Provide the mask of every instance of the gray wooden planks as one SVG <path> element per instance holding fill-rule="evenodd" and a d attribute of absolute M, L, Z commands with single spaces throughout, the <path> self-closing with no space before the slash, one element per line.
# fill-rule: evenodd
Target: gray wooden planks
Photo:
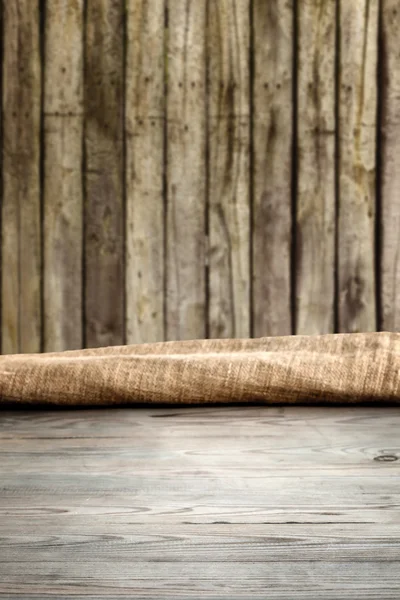
<path fill-rule="evenodd" d="M 336 0 L 302 0 L 298 3 L 297 78 L 297 190 L 296 208 L 297 212 L 296 235 L 296 334 L 311 334 L 332 333 L 334 329 L 335 273 L 335 137 L 336 129 L 335 108 L 336 86 Z"/>
<path fill-rule="evenodd" d="M 206 337 L 205 245 L 206 181 L 206 133 L 205 50 L 206 0 L 168 0 L 168 31 L 167 54 L 168 73 L 167 88 L 167 158 L 166 173 L 167 183 L 166 252 L 166 339 L 189 339 Z"/>
<path fill-rule="evenodd" d="M 165 78 L 166 74 L 165 51 L 165 7 L 163 1 L 136 0 L 128 4 L 127 23 L 126 110 L 126 140 L 127 162 L 126 187 L 127 200 L 126 219 L 126 287 L 127 291 L 126 306 L 127 343 L 160 341 L 164 339 L 164 176 Z"/>
<path fill-rule="evenodd" d="M 400 22 L 400 10 L 397 0 L 382 0 L 382 16 L 381 20 L 382 30 L 382 52 L 380 58 L 380 80 L 381 104 L 380 113 L 382 118 L 379 124 L 381 129 L 381 146 L 379 150 L 381 170 L 381 202 L 382 210 L 380 227 L 382 251 L 380 266 L 381 272 L 381 288 L 380 292 L 382 311 L 381 329 L 385 330 L 400 331 L 400 171 L 399 167 L 400 145 L 400 47 L 398 41 L 398 34 Z"/>
<path fill-rule="evenodd" d="M 83 183 L 82 160 L 83 138 L 83 0 L 72 3 L 58 1 L 46 3 L 45 23 L 44 94 L 44 232 L 44 264 L 43 268 L 44 288 L 44 351 L 58 351 L 81 348 L 83 343 L 82 328 L 82 237 Z"/>
<path fill-rule="evenodd" d="M 208 128 L 209 184 L 207 201 L 209 206 L 209 336 L 217 338 L 228 337 L 248 337 L 250 333 L 250 173 L 249 167 L 250 105 L 249 51 L 250 35 L 250 0 L 225 0 L 221 2 L 212 0 L 208 3 L 207 44 L 208 86 Z"/>
<path fill-rule="evenodd" d="M 253 83 L 253 163 L 252 167 L 253 187 L 252 261 L 253 291 L 253 332 L 255 336 L 292 334 L 291 313 L 291 280 L 292 190 L 293 77 L 293 38 L 294 4 L 292 0 L 278 0 L 272 3 L 261 0 L 254 0 L 252 5 L 254 78 Z"/>
<path fill-rule="evenodd" d="M 339 332 L 375 331 L 377 326 L 375 278 L 375 233 L 376 187 L 375 171 L 376 165 L 376 102 L 377 90 L 376 79 L 378 27 L 378 0 L 358 0 L 351 2 L 340 0 L 340 38 L 339 91 L 339 204 L 338 227 L 338 302 Z"/>
<path fill-rule="evenodd" d="M 397 408 L 361 407 L 244 407 L 169 408 L 60 411 L 2 411 L 0 422 L 0 595 L 18 598 L 96 598 L 222 598 L 266 598 L 294 598 L 398 598 L 400 590 L 399 561 L 400 540 L 399 493 L 400 446 L 398 440 L 399 416 Z"/>
<path fill-rule="evenodd" d="M 16 0 L 16 2 L 2 2 L 3 15 L 2 24 L 3 28 L 2 103 L 3 110 L 2 171 L 3 188 L 2 199 L 2 303 L 2 350 L 4 354 L 23 352 L 37 352 L 41 350 L 42 311 L 41 276 L 41 191 L 40 187 L 41 131 L 41 78 L 39 8 L 39 0 Z"/>
<path fill-rule="evenodd" d="M 84 242 L 85 262 L 84 273 L 85 295 L 85 346 L 92 347 L 120 344 L 124 342 L 125 321 L 124 310 L 125 301 L 124 264 L 124 157 L 123 142 L 124 68 L 124 2 L 120 0 L 88 0 L 86 4 L 85 33 L 85 96 L 84 100 L 85 118 L 84 126 L 85 138 L 85 205 Z"/>

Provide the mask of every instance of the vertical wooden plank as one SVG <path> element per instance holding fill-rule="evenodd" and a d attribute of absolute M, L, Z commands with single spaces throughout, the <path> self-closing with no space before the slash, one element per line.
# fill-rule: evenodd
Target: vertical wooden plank
<path fill-rule="evenodd" d="M 46 2 L 45 25 L 45 62 L 44 117 L 45 139 L 44 221 L 44 351 L 60 351 L 82 347 L 82 148 L 83 90 L 83 0 L 70 3 L 63 0 Z"/>
<path fill-rule="evenodd" d="M 164 48 L 164 31 L 165 9 L 163 1 L 135 0 L 128 4 L 127 25 L 128 38 L 126 80 L 126 86 L 127 218 L 127 269 L 126 274 L 127 308 L 127 343 L 134 343 L 160 341 L 164 339 L 164 209 L 163 188 L 164 166 L 164 79 L 165 71 Z"/>
<path fill-rule="evenodd" d="M 85 64 L 85 152 L 86 156 L 85 189 L 85 232 L 84 236 L 85 258 L 85 345 L 91 347 L 121 344 L 124 340 L 124 261 L 123 150 L 124 4 L 123 0 L 87 0 Z"/>
<path fill-rule="evenodd" d="M 400 19 L 400 8 L 398 0 L 382 0 L 382 54 L 380 58 L 382 62 L 380 66 L 382 99 L 381 112 L 382 117 L 381 126 L 381 203 L 382 211 L 381 234 L 382 251 L 381 262 L 381 282 L 382 330 L 400 331 L 400 161 L 400 46 L 399 41 Z"/>
<path fill-rule="evenodd" d="M 344 332 L 370 331 L 376 329 L 375 268 L 374 236 L 375 228 L 375 157 L 376 119 L 376 89 L 378 0 L 340 0 L 340 55 L 339 78 L 339 206 L 338 233 L 339 331 Z"/>
<path fill-rule="evenodd" d="M 336 34 L 336 0 L 299 0 L 297 12 L 298 18 L 298 48 L 297 141 L 297 177 L 296 268 L 296 334 L 317 334 L 330 333 L 334 331 L 335 263 L 335 88 Z"/>
<path fill-rule="evenodd" d="M 206 174 L 205 141 L 205 19 L 206 0 L 169 0 L 168 45 L 167 145 L 167 178 L 168 194 L 167 217 L 167 292 L 166 335 L 168 339 L 201 338 L 205 336 L 205 210 Z"/>
<path fill-rule="evenodd" d="M 41 350 L 41 220 L 40 197 L 40 139 L 41 117 L 41 73 L 40 50 L 39 0 L 16 0 L 12 2 L 3 2 L 3 159 L 2 253 L 2 353 L 37 352 Z"/>
<path fill-rule="evenodd" d="M 4 190 L 3 179 L 3 114 L 3 89 L 4 85 L 3 76 L 3 65 L 4 43 L 4 20 L 3 15 L 4 11 L 3 2 L 0 0 L 0 30 L 1 34 L 0 47 L 0 355 L 2 352 L 2 299 L 2 259 L 3 243 L 2 245 L 3 227 L 2 223 L 3 215 L 3 194 Z"/>
<path fill-rule="evenodd" d="M 250 333 L 250 264 L 249 245 L 250 241 L 249 178 L 249 125 L 250 105 L 249 82 L 249 21 L 250 11 L 249 0 L 208 0 L 207 47 L 209 78 L 208 130 L 209 140 L 209 256 L 209 309 L 210 337 L 248 337 Z"/>
<path fill-rule="evenodd" d="M 262 0 L 253 0 L 254 77 L 253 88 L 253 239 L 252 243 L 253 259 L 253 334 L 258 336 L 291 334 L 291 191 L 293 108 L 292 78 L 293 64 L 293 0 L 277 0 L 273 2 Z"/>

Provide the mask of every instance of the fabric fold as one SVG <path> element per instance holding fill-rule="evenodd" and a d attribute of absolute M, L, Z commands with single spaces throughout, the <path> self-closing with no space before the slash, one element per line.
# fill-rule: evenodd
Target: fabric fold
<path fill-rule="evenodd" d="M 268 404 L 287 403 L 400 402 L 400 334 L 385 332 L 374 333 L 332 334 L 317 336 L 292 336 L 249 339 L 230 339 L 165 342 L 38 354 L 5 355 L 0 357 L 0 402 L 7 405 L 22 404 L 77 406 L 101 406 L 121 404 L 194 404 L 260 402 Z"/>

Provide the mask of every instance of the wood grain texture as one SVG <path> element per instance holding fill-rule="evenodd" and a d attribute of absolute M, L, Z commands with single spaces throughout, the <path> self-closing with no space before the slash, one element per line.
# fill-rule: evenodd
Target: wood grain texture
<path fill-rule="evenodd" d="M 127 193 L 127 217 L 126 228 L 127 260 L 126 279 L 127 301 L 127 343 L 135 343 L 160 341 L 164 339 L 164 199 L 163 194 L 164 180 L 164 147 L 165 103 L 164 96 L 165 74 L 165 32 L 164 28 L 165 8 L 163 1 L 136 0 L 128 4 L 127 21 L 128 43 L 126 79 L 126 105 L 127 171 L 126 187 Z"/>
<path fill-rule="evenodd" d="M 206 0 L 168 0 L 168 57 L 167 120 L 167 200 L 166 329 L 166 339 L 188 339 L 205 337 L 206 332 L 205 293 L 205 232 L 206 166 L 205 143 L 206 139 L 205 80 L 205 46 Z"/>
<path fill-rule="evenodd" d="M 208 194 L 209 216 L 209 337 L 248 337 L 250 333 L 250 209 L 249 133 L 250 101 L 249 78 L 250 9 L 249 0 L 210 0 L 208 4 L 207 42 L 208 70 L 208 100 L 209 190 Z"/>
<path fill-rule="evenodd" d="M 44 204 L 44 351 L 58 351 L 81 348 L 83 343 L 82 332 L 82 186 L 83 98 L 83 0 L 68 4 L 63 0 L 46 3 L 45 24 L 45 47 L 44 70 L 45 79 L 44 98 L 45 157 Z"/>
<path fill-rule="evenodd" d="M 253 92 L 253 212 L 253 336 L 283 335 L 292 333 L 291 320 L 291 260 L 291 202 L 293 107 L 292 81 L 293 61 L 293 0 L 278 0 L 274 2 L 253 0 L 253 34 L 254 44 L 253 53 L 254 69 Z"/>
<path fill-rule="evenodd" d="M 270 599 L 350 598 L 397 599 L 400 593 L 399 557 L 400 551 L 399 485 L 400 449 L 398 434 L 400 418 L 397 408 L 247 407 L 173 409 L 121 409 L 92 411 L 3 411 L 0 423 L 0 595 L 18 598 L 130 598 L 221 598 L 232 599 L 265 598 L 266 588 Z"/>
<path fill-rule="evenodd" d="M 298 17 L 297 124 L 297 167 L 296 278 L 296 334 L 313 334 L 330 333 L 334 332 L 335 264 L 335 99 L 336 29 L 336 0 L 299 0 L 297 12 Z"/>
<path fill-rule="evenodd" d="M 358 0 L 351 2 L 340 0 L 340 45 L 339 88 L 339 205 L 338 236 L 339 332 L 376 331 L 375 266 L 375 177 L 376 101 L 377 89 L 376 80 L 378 4 L 377 0 Z"/>
<path fill-rule="evenodd" d="M 379 150 L 381 169 L 381 202 L 382 208 L 381 235 L 382 253 L 380 266 L 381 270 L 381 296 L 382 316 L 381 329 L 400 331 L 400 173 L 399 165 L 400 147 L 400 47 L 398 41 L 398 34 L 400 23 L 400 8 L 397 0 L 382 0 L 382 52 L 380 58 L 380 68 L 381 114 L 381 146 Z"/>
<path fill-rule="evenodd" d="M 123 120 L 124 90 L 123 86 L 124 68 L 124 2 L 120 0 L 88 0 L 86 9 L 85 80 L 85 179 L 86 183 L 85 214 L 85 346 L 92 347 L 120 344 L 124 342 L 124 297 L 125 293 L 124 272 L 124 219 Z"/>
<path fill-rule="evenodd" d="M 2 244 L 2 350 L 4 354 L 20 352 L 39 352 L 41 348 L 41 224 L 40 171 L 41 90 L 40 37 L 39 26 L 39 0 L 17 0 L 13 2 L 3 2 L 3 159 Z"/>
<path fill-rule="evenodd" d="M 400 11 L 397 0 L 198 0 L 60 0 L 3 2 L 1 176 L 1 340 L 3 353 L 29 352 L 167 339 L 332 332 L 334 316 L 339 331 L 400 330 L 399 177 L 397 165 L 400 148 L 398 27 Z"/>

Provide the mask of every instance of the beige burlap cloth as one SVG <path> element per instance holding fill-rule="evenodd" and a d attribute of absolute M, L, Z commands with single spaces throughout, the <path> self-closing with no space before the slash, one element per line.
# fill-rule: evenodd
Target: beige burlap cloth
<path fill-rule="evenodd" d="M 337 334 L 317 336 L 296 336 L 248 339 L 203 340 L 167 342 L 42 354 L 0 356 L 0 401 L 4 404 L 100 405 L 158 403 L 174 404 L 252 402 L 278 403 L 357 402 L 400 402 L 400 334 L 399 333 Z"/>

